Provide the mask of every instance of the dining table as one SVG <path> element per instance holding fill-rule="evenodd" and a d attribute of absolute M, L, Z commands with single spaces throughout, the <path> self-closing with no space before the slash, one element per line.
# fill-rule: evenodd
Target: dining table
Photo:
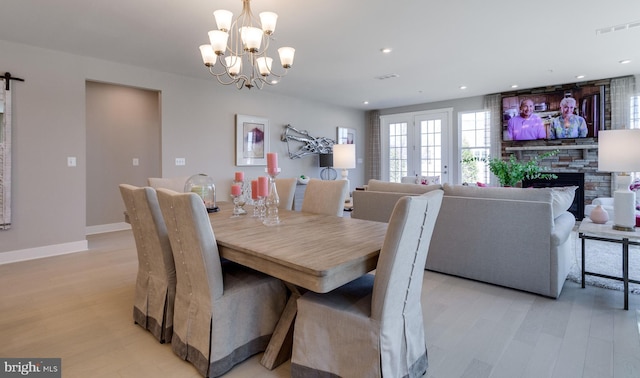
<path fill-rule="evenodd" d="M 297 312 L 297 300 L 306 290 L 320 293 L 326 293 L 375 270 L 387 227 L 387 223 L 280 209 L 278 215 L 280 223 L 268 226 L 263 224 L 260 218 L 251 216 L 251 209 L 245 215 L 233 216 L 233 203 L 219 202 L 220 211 L 208 214 L 221 257 L 279 279 L 287 286 L 291 294 L 260 363 L 269 369 L 274 368 L 290 358 L 294 320 Z"/>

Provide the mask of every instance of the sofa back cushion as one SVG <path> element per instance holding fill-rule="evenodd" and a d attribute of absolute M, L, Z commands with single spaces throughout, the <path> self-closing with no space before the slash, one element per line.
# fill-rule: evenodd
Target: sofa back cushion
<path fill-rule="evenodd" d="M 390 182 L 372 179 L 368 181 L 367 190 L 371 191 L 390 192 L 395 192 L 411 194 L 423 194 L 435 190 L 443 188 L 440 184 L 429 185 L 402 183 Z"/>
<path fill-rule="evenodd" d="M 469 197 L 533 201 L 550 203 L 552 207 L 552 214 L 554 219 L 569 208 L 573 202 L 575 194 L 576 186 L 545 188 L 513 188 L 491 187 L 481 187 L 457 185 L 451 185 L 446 182 L 443 186 L 445 196 Z"/>

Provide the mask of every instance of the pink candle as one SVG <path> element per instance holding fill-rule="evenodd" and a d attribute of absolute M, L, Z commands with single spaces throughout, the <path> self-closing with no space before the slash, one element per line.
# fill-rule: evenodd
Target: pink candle
<path fill-rule="evenodd" d="M 267 153 L 267 164 L 268 172 L 271 173 L 276 173 L 278 168 L 278 157 L 277 153 Z"/>
<path fill-rule="evenodd" d="M 235 173 L 235 181 L 240 182 L 240 181 L 244 181 L 244 172 L 240 171 L 236 172 Z"/>
<path fill-rule="evenodd" d="M 268 178 L 265 176 L 262 176 L 258 177 L 258 196 L 262 197 L 266 197 L 268 194 Z"/>
<path fill-rule="evenodd" d="M 231 194 L 234 196 L 240 196 L 241 194 L 241 185 L 237 184 L 233 184 L 231 187 Z"/>
<path fill-rule="evenodd" d="M 251 187 L 252 199 L 256 200 L 258 197 L 258 180 L 252 180 L 251 183 Z"/>

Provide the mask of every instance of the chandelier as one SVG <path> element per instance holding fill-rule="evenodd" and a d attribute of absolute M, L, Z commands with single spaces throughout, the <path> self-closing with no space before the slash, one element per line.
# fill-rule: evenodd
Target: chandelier
<path fill-rule="evenodd" d="M 224 85 L 236 84 L 237 89 L 257 87 L 261 90 L 265 84 L 270 85 L 276 84 L 279 78 L 284 77 L 293 63 L 295 49 L 291 47 L 282 47 L 278 49 L 280 61 L 284 71 L 278 75 L 272 69 L 273 59 L 267 55 L 270 42 L 276 26 L 277 14 L 272 12 L 263 12 L 259 13 L 260 23 L 252 13 L 250 7 L 250 0 L 242 0 L 243 4 L 242 11 L 237 19 L 233 20 L 232 12 L 225 10 L 217 10 L 213 12 L 218 30 L 212 30 L 208 32 L 210 44 L 201 45 L 200 49 L 203 61 L 209 72 L 217 78 L 218 82 Z"/>

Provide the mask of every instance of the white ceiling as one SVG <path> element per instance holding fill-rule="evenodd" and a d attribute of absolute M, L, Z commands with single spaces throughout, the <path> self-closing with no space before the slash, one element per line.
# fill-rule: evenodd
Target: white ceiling
<path fill-rule="evenodd" d="M 264 11 L 273 11 L 279 14 L 275 45 L 296 47 L 295 65 L 279 85 L 263 90 L 361 109 L 377 109 L 509 91 L 512 84 L 518 84 L 521 89 L 628 75 L 640 73 L 640 27 L 597 35 L 596 29 L 640 21 L 640 0 L 542 0 L 532 1 L 510 0 L 457 0 L 439 1 L 417 0 L 254 0 L 251 4 L 254 14 Z M 212 87 L 219 85 L 202 64 L 198 46 L 208 42 L 207 32 L 216 26 L 211 12 L 217 9 L 227 9 L 238 15 L 243 5 L 240 0 L 4 0 L 0 8 L 0 39 L 194 77 L 210 78 Z M 398 78 L 379 80 L 375 77 L 397 73 Z M 379 50 L 384 47 L 393 48 L 392 54 L 384 55 Z M 631 59 L 632 63 L 624 65 L 617 63 L 623 59 Z M 576 79 L 576 75 L 586 75 L 584 79 Z"/>

